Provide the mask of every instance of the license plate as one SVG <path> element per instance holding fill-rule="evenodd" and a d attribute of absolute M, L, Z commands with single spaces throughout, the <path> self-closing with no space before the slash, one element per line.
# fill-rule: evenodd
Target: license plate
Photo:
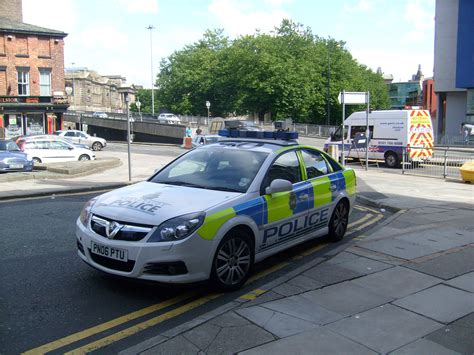
<path fill-rule="evenodd" d="M 9 165 L 11 169 L 23 169 L 24 165 L 23 167 L 23 164 L 11 164 Z"/>
<path fill-rule="evenodd" d="M 91 241 L 91 252 L 98 255 L 125 262 L 129 261 L 128 260 L 128 251 L 126 250 L 108 246 L 101 245 Z"/>

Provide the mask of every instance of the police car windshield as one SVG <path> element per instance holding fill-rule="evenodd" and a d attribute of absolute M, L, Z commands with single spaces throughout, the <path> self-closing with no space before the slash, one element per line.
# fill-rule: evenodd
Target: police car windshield
<path fill-rule="evenodd" d="M 212 149 L 196 149 L 182 156 L 160 171 L 148 181 L 158 183 L 224 191 L 238 192 L 242 193 L 246 192 L 268 154 L 263 152 L 259 152 L 237 149 L 213 147 Z"/>

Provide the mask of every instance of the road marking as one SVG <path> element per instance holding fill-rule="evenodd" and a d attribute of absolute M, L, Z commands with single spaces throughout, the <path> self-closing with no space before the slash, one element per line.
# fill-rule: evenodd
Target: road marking
<path fill-rule="evenodd" d="M 282 262 L 260 272 L 254 275 L 247 280 L 246 284 L 249 284 L 268 275 L 285 267 L 289 265 L 289 263 L 287 262 Z"/>
<path fill-rule="evenodd" d="M 247 300 L 254 300 L 261 295 L 267 292 L 267 290 L 260 289 L 256 289 L 246 294 L 239 297 L 240 299 Z"/>
<path fill-rule="evenodd" d="M 130 321 L 141 317 L 162 309 L 166 308 L 175 304 L 181 302 L 197 293 L 194 292 L 178 296 L 165 301 L 122 316 L 101 324 L 70 335 L 33 349 L 27 351 L 22 354 L 33 354 L 44 353 L 52 351 L 99 333 Z"/>
<path fill-rule="evenodd" d="M 373 215 L 372 214 L 368 214 L 358 220 L 353 222 L 348 225 L 349 228 L 351 228 L 359 224 L 363 223 L 369 219 L 373 217 Z"/>
<path fill-rule="evenodd" d="M 322 249 L 329 245 L 326 243 L 324 244 L 316 245 L 316 246 L 309 249 L 301 253 L 300 255 L 304 256 L 308 256 Z"/>
<path fill-rule="evenodd" d="M 381 214 L 380 214 L 376 216 L 371 220 L 358 226 L 359 227 L 354 228 L 353 232 L 359 231 L 371 225 L 376 223 L 380 220 L 384 218 L 385 217 Z"/>
<path fill-rule="evenodd" d="M 222 295 L 221 293 L 205 296 L 160 315 L 145 321 L 103 338 L 75 349 L 64 354 L 69 355 L 84 354 L 88 352 L 93 351 L 108 345 L 135 334 L 148 328 L 156 325 L 174 317 L 178 316 L 202 305 Z"/>

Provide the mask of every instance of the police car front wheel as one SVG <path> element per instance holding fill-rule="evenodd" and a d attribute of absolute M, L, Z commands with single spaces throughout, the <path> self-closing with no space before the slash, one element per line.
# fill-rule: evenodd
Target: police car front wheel
<path fill-rule="evenodd" d="M 329 237 L 331 241 L 336 242 L 342 240 L 347 229 L 349 216 L 349 206 L 348 201 L 342 200 L 335 207 L 330 220 L 329 225 Z"/>
<path fill-rule="evenodd" d="M 253 250 L 251 239 L 246 233 L 240 230 L 235 230 L 227 234 L 220 243 L 218 247 L 213 261 L 212 274 L 212 280 L 217 287 L 225 291 L 231 291 L 240 288 L 247 280 L 254 261 Z"/>

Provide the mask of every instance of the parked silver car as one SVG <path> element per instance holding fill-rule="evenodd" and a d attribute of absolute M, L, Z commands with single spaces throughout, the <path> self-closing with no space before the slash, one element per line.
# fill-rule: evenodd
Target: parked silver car
<path fill-rule="evenodd" d="M 95 151 L 99 151 L 106 147 L 107 143 L 105 139 L 95 136 L 91 136 L 84 132 L 77 130 L 60 130 L 55 132 L 55 134 L 68 140 L 76 144 L 84 144 L 91 148 L 91 149 Z"/>

